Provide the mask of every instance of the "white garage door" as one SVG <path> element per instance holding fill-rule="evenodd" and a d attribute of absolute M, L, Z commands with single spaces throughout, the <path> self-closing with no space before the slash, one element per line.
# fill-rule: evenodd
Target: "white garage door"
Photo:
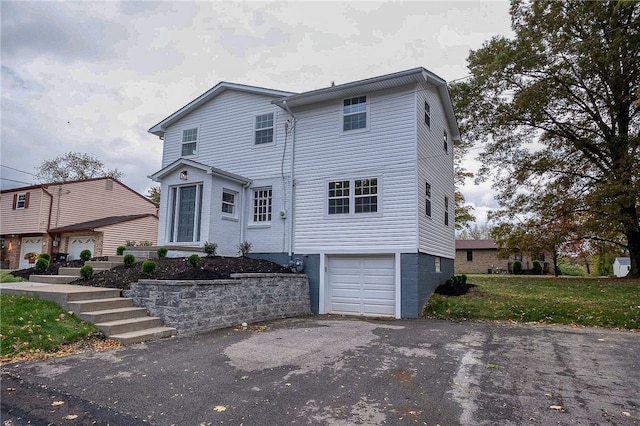
<path fill-rule="evenodd" d="M 328 297 L 328 312 L 333 313 L 373 316 L 395 316 L 395 256 L 373 256 L 329 256 L 328 261 L 329 288 Z"/>
<path fill-rule="evenodd" d="M 70 237 L 69 239 L 68 260 L 76 260 L 80 259 L 80 255 L 81 251 L 87 249 L 91 251 L 93 258 L 95 247 L 95 238 L 91 236 L 82 236 L 78 237 Z"/>
<path fill-rule="evenodd" d="M 38 237 L 23 237 L 21 244 L 20 258 L 19 269 L 24 269 L 29 268 L 34 266 L 34 264 L 29 264 L 28 260 L 24 259 L 24 255 L 30 252 L 33 252 L 39 254 L 42 252 L 42 238 Z"/>

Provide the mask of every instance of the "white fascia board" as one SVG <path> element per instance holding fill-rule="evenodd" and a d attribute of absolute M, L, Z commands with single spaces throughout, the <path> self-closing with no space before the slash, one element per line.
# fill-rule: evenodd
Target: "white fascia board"
<path fill-rule="evenodd" d="M 209 173 L 211 168 L 211 167 L 201 163 L 192 160 L 180 158 L 153 174 L 146 176 L 156 182 L 160 182 L 162 178 L 169 174 L 173 172 L 177 169 L 185 166 L 189 166 Z"/>

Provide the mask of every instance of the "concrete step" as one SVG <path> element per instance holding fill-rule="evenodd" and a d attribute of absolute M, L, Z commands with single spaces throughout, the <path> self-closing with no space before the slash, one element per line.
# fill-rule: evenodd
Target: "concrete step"
<path fill-rule="evenodd" d="M 101 261 L 87 261 L 83 265 L 88 265 L 93 267 L 95 270 L 95 268 L 104 269 L 110 269 L 119 266 L 123 264 L 123 262 Z"/>
<path fill-rule="evenodd" d="M 29 281 L 32 282 L 44 283 L 53 284 L 67 284 L 72 282 L 78 279 L 78 275 L 37 275 L 33 274 L 29 276 Z"/>
<path fill-rule="evenodd" d="M 176 335 L 176 329 L 171 327 L 156 327 L 150 329 L 126 333 L 123 333 L 109 336 L 109 338 L 117 341 L 124 345 L 132 344 L 147 341 L 170 337 Z"/>
<path fill-rule="evenodd" d="M 135 307 L 128 307 L 124 308 L 119 308 L 85 312 L 78 314 L 79 317 L 88 322 L 93 324 L 135 318 L 147 317 L 148 313 L 147 309 Z"/>
<path fill-rule="evenodd" d="M 129 298 L 118 297 L 116 298 L 111 298 L 77 301 L 67 303 L 68 308 L 74 311 L 78 316 L 82 313 L 99 311 L 112 309 L 132 307 L 134 302 Z"/>
<path fill-rule="evenodd" d="M 67 275 L 71 276 L 80 277 L 80 269 L 82 268 L 66 267 L 60 267 L 58 271 L 59 276 L 60 275 Z M 94 274 L 105 271 L 109 270 L 109 268 L 99 268 L 95 267 L 93 268 Z"/>
<path fill-rule="evenodd" d="M 157 317 L 148 317 L 143 317 L 126 319 L 93 324 L 98 328 L 103 331 L 106 335 L 110 337 L 114 335 L 121 334 L 148 329 L 160 327 L 163 325 L 161 319 Z"/>

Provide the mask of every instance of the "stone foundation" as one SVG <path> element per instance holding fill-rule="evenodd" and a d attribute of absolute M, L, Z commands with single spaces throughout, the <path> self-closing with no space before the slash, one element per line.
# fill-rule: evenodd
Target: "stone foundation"
<path fill-rule="evenodd" d="M 146 307 L 153 316 L 161 317 L 165 324 L 176 328 L 181 335 L 190 334 L 242 324 L 296 316 L 310 313 L 309 286 L 306 274 L 272 274 L 250 273 L 232 275 L 232 279 L 224 280 L 169 281 L 161 280 L 142 280 L 131 284 L 131 288 L 123 293 L 125 297 L 132 298 L 136 306 Z"/>

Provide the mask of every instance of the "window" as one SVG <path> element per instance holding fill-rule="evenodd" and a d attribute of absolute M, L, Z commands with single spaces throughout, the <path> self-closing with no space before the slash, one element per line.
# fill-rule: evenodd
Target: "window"
<path fill-rule="evenodd" d="M 272 113 L 256 116 L 255 127 L 255 145 L 265 144 L 273 142 L 274 118 L 274 114 Z"/>
<path fill-rule="evenodd" d="M 269 188 L 265 188 L 255 189 L 253 193 L 253 221 L 258 223 L 263 222 L 270 222 L 272 215 L 272 190 L 269 186 Z"/>
<path fill-rule="evenodd" d="M 444 145 L 444 151 L 447 152 L 448 152 L 448 135 L 446 130 L 443 131 Z"/>
<path fill-rule="evenodd" d="M 222 197 L 222 205 L 221 210 L 224 214 L 235 216 L 235 205 L 236 193 L 228 190 L 223 190 Z"/>
<path fill-rule="evenodd" d="M 431 187 L 428 181 L 425 185 L 425 212 L 428 217 L 431 217 Z"/>
<path fill-rule="evenodd" d="M 424 106 L 424 116 L 425 124 L 426 124 L 429 129 L 430 127 L 430 123 L 431 119 L 430 112 L 430 107 L 429 103 L 425 101 Z"/>
<path fill-rule="evenodd" d="M 449 224 L 449 199 L 450 198 L 446 197 L 444 199 L 444 223 L 447 227 Z"/>
<path fill-rule="evenodd" d="M 202 185 L 189 185 L 191 186 L 172 187 L 170 191 L 170 215 L 171 219 L 170 223 L 169 238 L 171 242 L 195 242 L 200 241 L 201 209 L 202 205 Z"/>
<path fill-rule="evenodd" d="M 366 96 L 354 97 L 356 98 L 345 99 L 343 102 L 343 131 L 346 131 L 358 129 L 365 129 L 367 126 L 367 109 Z"/>
<path fill-rule="evenodd" d="M 473 251 L 471 250 L 467 250 L 467 261 L 473 261 Z"/>
<path fill-rule="evenodd" d="M 29 207 L 29 192 L 25 193 L 14 194 L 13 201 L 12 209 L 25 209 Z"/>
<path fill-rule="evenodd" d="M 328 207 L 327 211 L 329 215 L 341 214 L 378 213 L 378 178 L 368 178 L 366 179 L 361 179 L 345 180 L 328 182 Z"/>
<path fill-rule="evenodd" d="M 441 271 L 441 258 L 439 257 L 435 257 L 435 271 L 436 273 L 440 273 Z"/>
<path fill-rule="evenodd" d="M 188 129 L 183 131 L 182 142 L 182 156 L 188 156 L 196 154 L 197 142 L 198 131 L 197 127 L 192 129 Z"/>

